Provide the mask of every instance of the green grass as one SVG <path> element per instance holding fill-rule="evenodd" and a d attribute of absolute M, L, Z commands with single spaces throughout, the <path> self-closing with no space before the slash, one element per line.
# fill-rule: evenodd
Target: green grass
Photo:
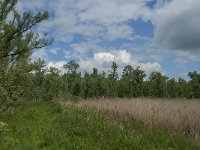
<path fill-rule="evenodd" d="M 96 150 L 105 149 L 111 150 L 112 149 L 118 150 L 119 149 L 149 150 L 160 149 L 178 149 L 183 150 L 198 149 L 200 148 L 188 142 L 186 138 L 182 137 L 171 137 L 167 131 L 160 129 L 149 129 L 140 123 L 127 119 L 123 120 L 123 129 L 111 119 L 107 119 L 100 113 L 94 110 L 89 110 L 72 106 L 62 109 L 60 105 L 52 102 L 44 102 L 46 103 L 35 104 L 22 109 L 13 115 L 8 115 L 0 117 L 0 122 L 5 122 L 7 125 L 3 131 L 0 127 L 0 149 L 17 149 L 21 150 L 50 149 L 54 150 L 59 149 L 92 149 Z"/>

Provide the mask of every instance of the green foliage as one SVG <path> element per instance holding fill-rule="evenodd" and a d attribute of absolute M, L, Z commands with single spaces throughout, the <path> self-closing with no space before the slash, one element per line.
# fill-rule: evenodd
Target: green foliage
<path fill-rule="evenodd" d="M 77 70 L 79 65 L 75 61 L 71 61 L 63 67 L 67 69 L 67 73 L 61 74 L 59 70 L 55 68 L 44 69 L 45 67 L 45 61 L 39 60 L 31 64 L 32 71 L 29 75 L 29 83 L 31 83 L 31 90 L 32 96 L 30 97 L 35 97 L 36 100 L 43 100 L 64 99 L 68 100 L 71 98 L 75 99 L 84 98 L 112 97 L 147 97 L 170 98 L 199 98 L 199 82 L 198 77 L 199 75 L 196 71 L 194 74 L 190 74 L 192 79 L 188 82 L 181 78 L 177 80 L 173 78 L 171 79 L 159 72 L 152 72 L 149 77 L 149 79 L 145 79 L 146 75 L 144 71 L 139 69 L 141 67 L 134 68 L 130 65 L 125 66 L 123 70 L 121 78 L 118 78 L 118 74 L 117 70 L 118 66 L 114 61 L 111 66 L 111 70 L 107 77 L 104 71 L 103 73 L 99 73 L 98 68 L 94 68 L 92 73 L 85 72 L 82 76 Z"/>
<path fill-rule="evenodd" d="M 80 80 L 82 80 L 81 85 L 81 96 L 85 98 L 92 97 L 103 97 L 107 96 L 108 85 L 107 78 L 106 78 L 104 73 L 102 74 L 98 74 L 98 72 L 97 68 L 93 68 L 93 72 L 94 73 L 90 74 L 86 72 L 85 71 L 84 77 Z"/>
<path fill-rule="evenodd" d="M 146 149 L 150 150 L 161 149 L 178 149 L 182 150 L 191 149 L 198 149 L 199 147 L 192 145 L 184 137 L 172 137 L 167 131 L 159 129 L 152 129 L 147 127 L 141 123 L 133 120 L 127 117 L 124 118 L 123 123 L 123 128 L 118 126 L 114 121 L 105 119 L 103 115 L 95 111 L 82 108 L 78 108 L 74 106 L 69 106 L 63 109 L 57 104 L 49 102 L 34 104 L 19 111 L 13 115 L 8 115 L 0 118 L 3 122 L 6 122 L 6 128 L 12 129 L 7 132 L 7 138 L 0 141 L 0 149 L 70 149 L 109 149 L 107 150 L 116 149 L 136 149 L 140 150 Z"/>
<path fill-rule="evenodd" d="M 189 92 L 189 86 L 188 82 L 181 78 L 179 78 L 177 82 L 177 87 L 175 91 L 176 91 L 178 96 L 176 97 L 179 98 L 189 98 L 190 97 Z"/>
<path fill-rule="evenodd" d="M 33 14 L 29 12 L 24 12 L 22 15 L 17 12 L 16 8 L 17 0 L 1 0 L 0 3 L 0 63 L 0 106 L 0 114 L 6 111 L 9 107 L 14 105 L 18 101 L 23 99 L 27 90 L 26 85 L 29 80 L 30 65 L 29 67 L 30 56 L 33 50 L 39 48 L 44 47 L 52 43 L 52 39 L 47 37 L 47 33 L 40 37 L 38 33 L 34 33 L 32 29 L 37 25 L 48 18 L 48 12 L 40 12 Z"/>
<path fill-rule="evenodd" d="M 74 61 L 76 60 L 71 60 L 73 61 L 69 61 L 66 65 L 65 63 L 63 67 L 68 70 L 68 73 L 71 74 L 76 74 L 77 72 L 78 67 L 79 69 L 79 65 Z"/>
<path fill-rule="evenodd" d="M 152 95 L 150 96 L 161 97 L 166 97 L 166 85 L 168 77 L 167 77 L 163 75 L 159 72 L 152 72 L 150 75 L 149 79 L 150 79 L 151 89 L 151 93 Z"/>
<path fill-rule="evenodd" d="M 143 71 L 139 69 L 140 67 L 135 68 L 137 69 L 132 69 L 134 68 L 130 65 L 128 65 L 124 67 L 122 75 L 122 79 L 120 80 L 122 80 L 121 85 L 124 91 L 124 93 L 123 97 L 126 97 L 126 95 L 129 97 L 136 97 L 143 96 L 142 92 L 142 88 L 144 77 L 146 76 L 144 72 L 145 71 Z M 122 92 L 121 90 L 120 94 Z"/>
<path fill-rule="evenodd" d="M 189 81 L 190 91 L 191 89 L 190 94 L 192 95 L 189 95 L 193 98 L 200 98 L 200 74 L 196 71 L 194 72 L 189 72 L 188 75 L 191 79 L 190 83 Z"/>
<path fill-rule="evenodd" d="M 118 74 L 117 69 L 118 71 L 118 64 L 117 66 L 116 62 L 112 62 L 110 73 L 109 75 L 108 73 L 108 96 L 111 97 L 117 97 L 117 84 Z"/>
<path fill-rule="evenodd" d="M 0 135 L 1 139 L 0 137 L 0 142 L 4 142 L 3 141 L 8 139 L 8 133 L 12 130 L 10 129 L 9 129 L 7 124 L 3 122 L 0 122 Z"/>

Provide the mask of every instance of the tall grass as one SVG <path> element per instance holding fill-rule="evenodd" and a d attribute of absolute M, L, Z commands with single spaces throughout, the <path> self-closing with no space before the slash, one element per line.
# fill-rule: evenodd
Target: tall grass
<path fill-rule="evenodd" d="M 25 107 L 13 114 L 8 114 L 0 117 L 0 150 L 15 149 L 20 150 L 43 149 L 54 150 L 61 149 L 78 150 L 76 149 L 86 150 L 90 149 L 99 150 L 134 149 L 139 150 L 174 149 L 181 150 L 189 150 L 191 149 L 198 150 L 200 146 L 190 143 L 185 137 L 174 136 L 172 137 L 169 133 L 164 130 L 157 129 L 155 130 L 144 128 L 140 123 L 134 122 L 128 119 L 124 122 L 124 129 L 120 128 L 115 122 L 107 119 L 103 115 L 92 109 L 79 108 L 74 105 L 65 105 L 66 107 L 61 108 L 61 106 L 55 103 L 49 102 L 42 102 L 44 103 L 39 103 Z"/>
<path fill-rule="evenodd" d="M 102 110 L 102 109 L 105 110 L 116 111 L 120 113 L 124 113 L 128 114 L 132 116 L 136 119 L 141 121 L 148 125 L 152 126 L 160 126 L 169 128 L 172 132 L 176 134 L 179 133 L 189 136 L 193 139 L 197 141 L 200 139 L 200 101 L 196 100 L 174 100 L 152 99 L 147 99 L 140 98 L 136 99 L 107 99 L 89 100 L 80 102 L 79 106 L 83 106 L 92 107 Z"/>

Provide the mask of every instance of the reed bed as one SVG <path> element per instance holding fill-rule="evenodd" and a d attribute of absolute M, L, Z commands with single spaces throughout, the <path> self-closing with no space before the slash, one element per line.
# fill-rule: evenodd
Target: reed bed
<path fill-rule="evenodd" d="M 83 106 L 95 108 L 100 110 L 104 110 L 115 111 L 119 113 L 124 113 L 134 117 L 134 119 L 136 119 L 143 122 L 148 125 L 155 126 L 160 126 L 169 128 L 174 133 L 180 133 L 186 135 L 188 135 L 196 140 L 200 140 L 200 100 L 173 100 L 153 99 L 138 98 L 136 99 L 103 99 L 91 100 L 81 101 L 78 105 Z"/>

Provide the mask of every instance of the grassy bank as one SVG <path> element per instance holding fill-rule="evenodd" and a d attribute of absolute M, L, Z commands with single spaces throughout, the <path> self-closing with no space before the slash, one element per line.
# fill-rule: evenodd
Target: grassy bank
<path fill-rule="evenodd" d="M 148 128 L 140 122 L 136 122 L 125 118 L 123 121 L 124 123 L 122 128 L 114 121 L 104 117 L 101 113 L 97 113 L 97 111 L 68 105 L 67 107 L 63 108 L 59 105 L 51 102 L 47 102 L 32 105 L 22 109 L 13 115 L 0 116 L 0 122 L 2 122 L 0 129 L 0 149 L 71 149 L 96 149 L 94 150 L 103 149 L 135 149 L 139 150 L 150 149 L 182 149 L 199 149 L 199 147 L 191 144 L 186 138 L 182 137 L 172 136 L 165 130 Z"/>

